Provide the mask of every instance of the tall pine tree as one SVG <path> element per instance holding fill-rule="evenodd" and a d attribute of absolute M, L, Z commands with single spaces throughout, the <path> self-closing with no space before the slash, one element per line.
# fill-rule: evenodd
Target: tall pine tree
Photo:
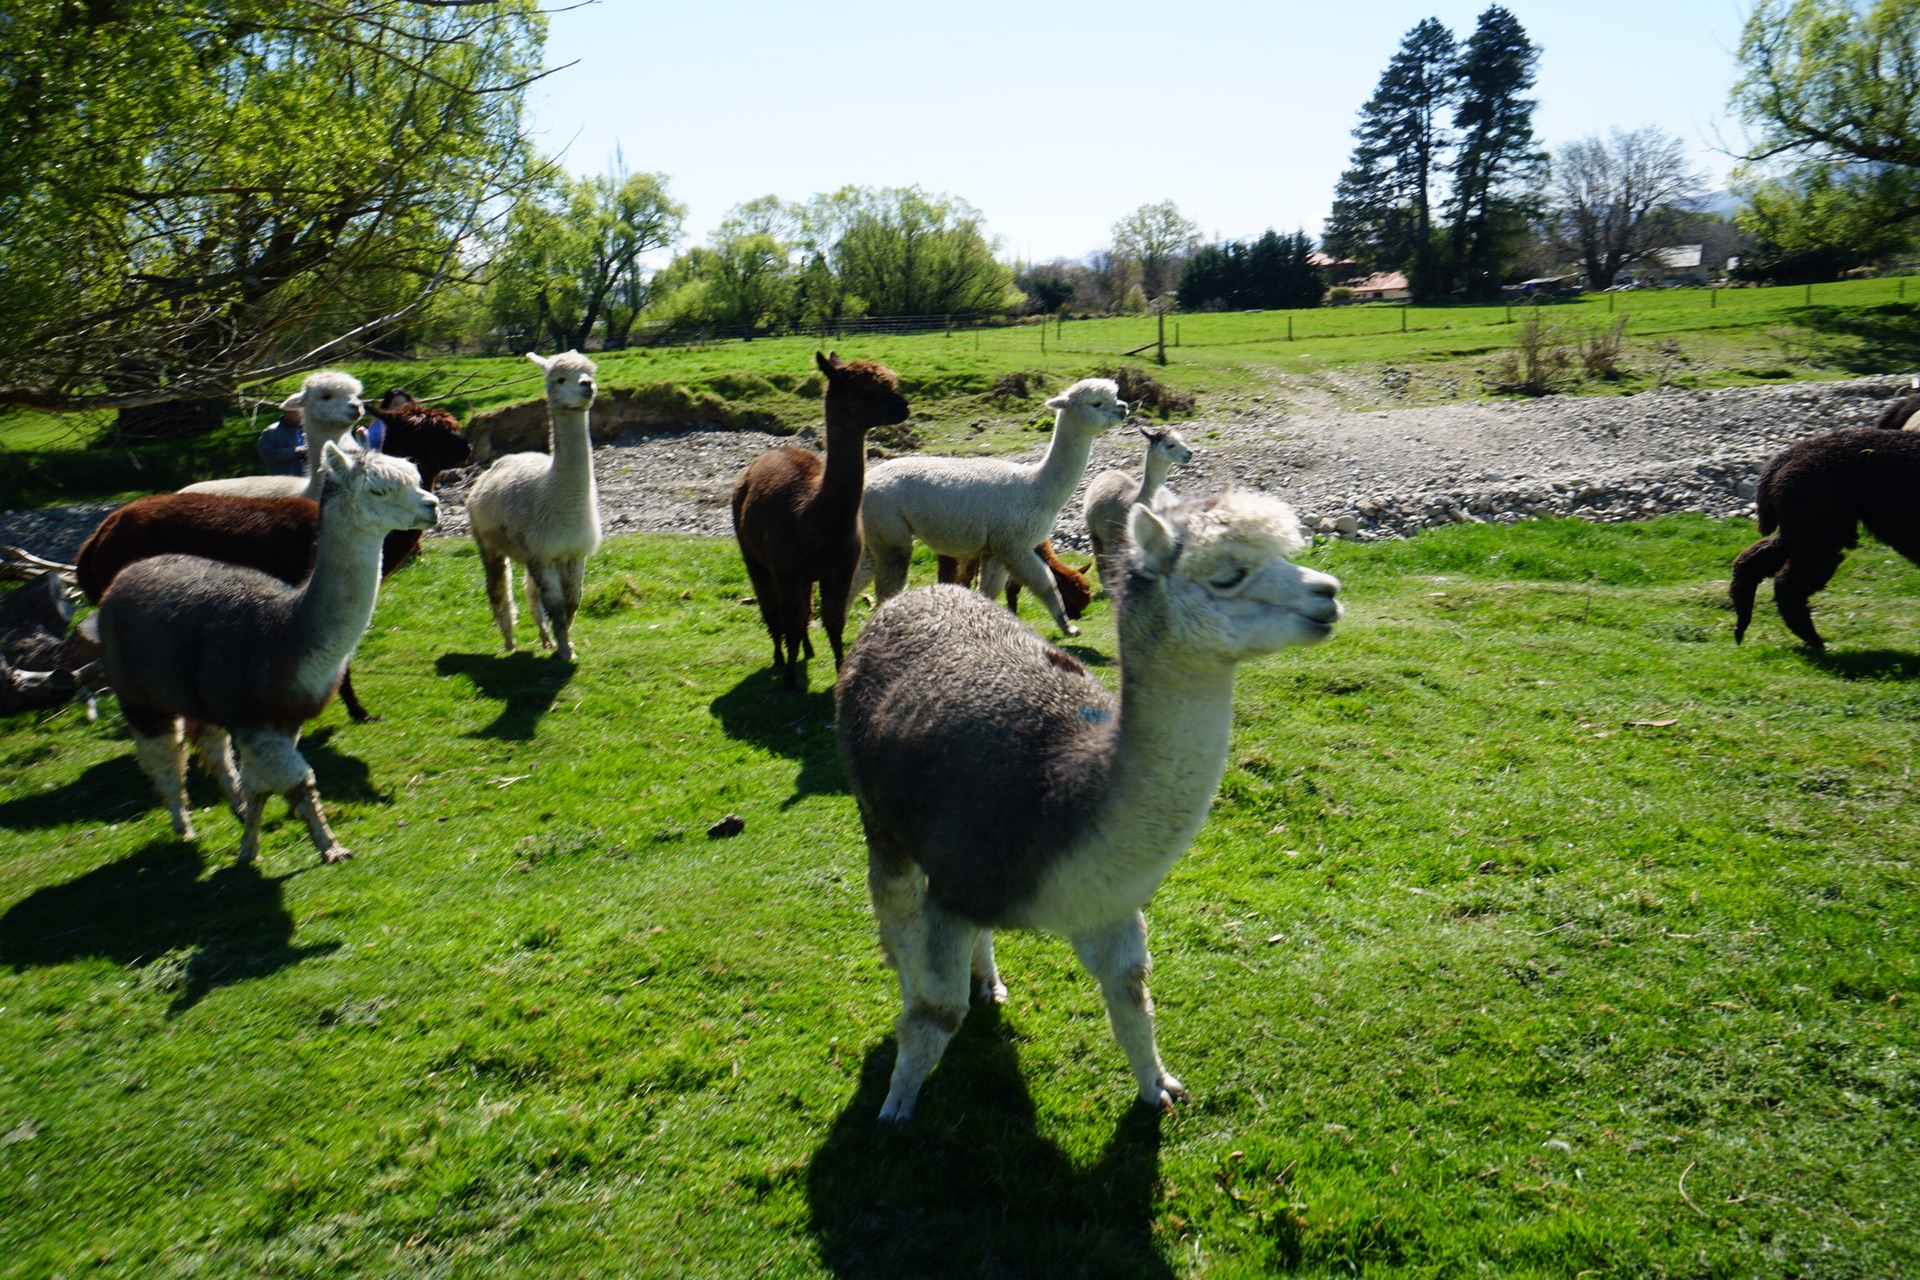
<path fill-rule="evenodd" d="M 1428 18 L 1409 31 L 1382 76 L 1372 98 L 1361 109 L 1350 166 L 1340 181 L 1324 237 L 1327 252 L 1356 259 L 1378 269 L 1406 269 L 1418 292 L 1430 292 L 1433 211 L 1450 135 L 1442 118 L 1454 99 L 1456 47 L 1450 31 L 1436 19 Z"/>
<path fill-rule="evenodd" d="M 1497 4 L 1480 14 L 1475 32 L 1461 50 L 1457 71 L 1459 95 L 1453 121 L 1459 142 L 1453 165 L 1450 228 L 1454 274 L 1470 297 L 1493 295 L 1538 204 L 1536 189 L 1545 174 L 1546 157 L 1534 138 L 1531 121 L 1536 102 L 1523 96 L 1533 85 L 1539 53 L 1514 15 Z"/>

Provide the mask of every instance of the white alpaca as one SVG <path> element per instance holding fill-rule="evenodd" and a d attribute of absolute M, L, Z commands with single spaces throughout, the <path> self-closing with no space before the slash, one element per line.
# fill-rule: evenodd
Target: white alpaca
<path fill-rule="evenodd" d="M 1090 480 L 1083 501 L 1083 517 L 1089 533 L 1102 589 L 1115 595 L 1128 516 L 1134 504 L 1152 505 L 1172 466 L 1190 461 L 1193 452 L 1181 436 L 1170 428 L 1140 428 L 1147 442 L 1143 474 L 1139 479 L 1121 470 L 1107 470 Z"/>
<path fill-rule="evenodd" d="M 307 376 L 300 390 L 281 402 L 280 409 L 301 411 L 302 427 L 308 443 L 308 477 L 270 475 L 238 477 L 198 482 L 179 491 L 249 497 L 304 497 L 318 501 L 324 476 L 319 462 L 326 444 L 331 442 L 348 451 L 355 449 L 348 432 L 364 413 L 361 382 L 342 371 L 326 370 Z"/>
<path fill-rule="evenodd" d="M 266 797 L 284 793 L 303 818 L 313 844 L 327 863 L 349 857 L 326 824 L 313 774 L 296 748 L 300 729 L 332 697 L 372 614 L 381 576 L 382 543 L 391 529 L 430 528 L 437 520 L 437 498 L 420 488 L 416 467 L 405 460 L 362 452 L 347 454 L 328 442 L 320 460 L 328 481 L 321 501 L 314 568 L 306 583 L 293 587 L 262 571 L 190 555 L 161 555 L 121 569 L 102 598 L 97 616 L 104 669 L 134 735 L 138 759 L 168 807 L 178 836 L 194 837 L 184 787 L 188 732 L 244 825 L 240 861 L 256 858 Z M 240 758 L 236 778 L 228 739 Z"/>
<path fill-rule="evenodd" d="M 473 485 L 466 500 L 471 526 L 482 559 L 492 611 L 508 652 L 513 652 L 515 619 L 510 560 L 523 564 L 528 607 L 538 626 L 541 642 L 565 661 L 575 657 L 569 631 L 581 600 L 585 560 L 600 546 L 601 530 L 591 452 L 589 411 L 594 399 L 596 366 L 586 357 L 571 351 L 548 358 L 529 353 L 527 358 L 544 369 L 552 439 L 552 454 L 516 453 L 499 458 Z"/>
<path fill-rule="evenodd" d="M 1147 984 L 1150 965 L 1142 908 L 1204 823 L 1228 755 L 1235 665 L 1251 657 L 1324 639 L 1340 615 L 1337 580 L 1289 562 L 1306 540 L 1290 507 L 1259 495 L 1229 493 L 1131 514 L 1128 589 L 1117 598 L 1122 693 L 1118 702 L 1079 663 L 982 597 L 950 585 L 909 592 L 876 609 L 849 654 L 837 687 L 839 746 L 868 841 L 870 892 L 884 953 L 899 975 L 903 1010 L 896 1024 L 897 1057 L 881 1120 L 902 1121 L 968 1008 L 969 963 L 985 997 L 1003 1000 L 990 931 L 1014 926 L 1063 933 L 1101 986 L 1112 1030 L 1129 1061 L 1143 1101 L 1160 1108 L 1187 1094 L 1158 1056 Z"/>
<path fill-rule="evenodd" d="M 982 562 L 979 591 L 992 599 L 1003 589 L 1008 573 L 1043 602 L 1060 630 L 1069 637 L 1080 634 L 1068 617 L 1047 566 L 1035 549 L 1050 538 L 1057 517 L 1083 476 L 1094 438 L 1127 416 L 1129 408 L 1111 379 L 1086 379 L 1046 403 L 1057 415 L 1048 453 L 1039 464 L 1018 464 L 991 458 L 912 457 L 885 462 L 868 470 L 861 514 L 866 554 L 871 563 L 877 600 L 884 601 L 903 590 L 916 537 L 939 555 Z"/>

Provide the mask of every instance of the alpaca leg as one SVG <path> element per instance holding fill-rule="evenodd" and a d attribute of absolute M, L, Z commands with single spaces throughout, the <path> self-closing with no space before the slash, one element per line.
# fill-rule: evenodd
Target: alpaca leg
<path fill-rule="evenodd" d="M 884 958 L 889 967 L 904 975 L 903 957 L 918 950 L 926 885 L 925 877 L 898 847 L 869 831 L 867 836 L 869 844 L 868 889 Z"/>
<path fill-rule="evenodd" d="M 551 566 L 538 566 L 528 563 L 523 566 L 525 595 L 529 613 L 534 619 L 542 648 L 554 649 L 554 643 L 546 601 L 549 596 L 541 579 L 543 571 L 551 574 Z"/>
<path fill-rule="evenodd" d="M 1741 643 L 1750 624 L 1758 585 L 1761 581 L 1778 573 L 1787 560 L 1787 550 L 1776 533 L 1754 543 L 1740 553 L 1733 562 L 1729 593 L 1736 615 L 1735 643 Z"/>
<path fill-rule="evenodd" d="M 149 734 L 134 730 L 137 761 L 151 781 L 169 813 L 173 829 L 178 839 L 196 839 L 185 790 L 187 747 L 177 722 L 165 721 L 161 732 Z"/>
<path fill-rule="evenodd" d="M 770 568 L 743 551 L 743 559 L 754 590 L 756 603 L 773 646 L 773 665 L 777 668 L 783 666 L 784 660 L 781 641 L 780 614 L 776 582 Z"/>
<path fill-rule="evenodd" d="M 781 630 L 786 644 L 787 658 L 784 671 L 784 687 L 790 690 L 799 688 L 804 680 L 805 660 L 813 656 L 807 634 L 812 617 L 811 582 L 789 582 L 781 594 Z"/>
<path fill-rule="evenodd" d="M 560 610 L 555 620 L 559 646 L 569 660 L 575 655 L 570 640 L 571 626 L 577 615 L 583 593 L 584 575 L 584 557 L 569 557 L 560 567 Z"/>
<path fill-rule="evenodd" d="M 1774 598 L 1777 611 L 1791 631 L 1815 651 L 1824 651 L 1824 644 L 1811 619 L 1809 604 L 1810 597 L 1825 587 L 1845 556 L 1839 550 L 1815 551 L 1795 549 L 1775 579 Z"/>
<path fill-rule="evenodd" d="M 999 973 L 995 959 L 991 930 L 981 928 L 974 947 L 971 966 L 977 997 L 983 1001 L 999 1004 L 1006 1001 L 1008 993 Z"/>
<path fill-rule="evenodd" d="M 969 962 L 979 928 L 931 903 L 922 904 L 917 944 L 901 957 L 900 971 L 903 1011 L 896 1023 L 897 1054 L 889 1091 L 878 1117 L 882 1123 L 902 1123 L 911 1117 L 919 1091 L 967 1012 Z"/>
<path fill-rule="evenodd" d="M 980 594 L 991 600 L 998 598 L 1004 589 L 1009 577 L 1007 566 L 995 557 L 983 556 L 978 560 L 979 572 L 976 587 Z"/>
<path fill-rule="evenodd" d="M 221 726 L 208 724 L 194 727 L 191 733 L 192 740 L 202 766 L 212 776 L 236 818 L 245 821 L 245 798 L 235 766 L 228 733 Z"/>
<path fill-rule="evenodd" d="M 868 548 L 864 544 L 849 589 L 849 602 L 873 583 L 875 576 L 874 561 Z"/>
<path fill-rule="evenodd" d="M 1044 560 L 1033 550 L 1028 549 L 1007 558 L 1005 562 L 1015 579 L 1042 602 L 1063 634 L 1070 637 L 1079 635 L 1080 631 L 1067 616 L 1063 601 Z"/>
<path fill-rule="evenodd" d="M 874 575 L 874 592 L 876 601 L 883 601 L 896 595 L 905 588 L 909 573 L 911 558 L 911 547 L 888 546 L 872 550 Z"/>
<path fill-rule="evenodd" d="M 268 729 L 249 729 L 234 734 L 234 741 L 239 753 L 248 796 L 247 835 L 242 847 L 241 861 L 251 861 L 257 856 L 260 818 L 268 795 L 284 794 L 306 824 L 309 838 L 325 863 L 343 861 L 352 855 L 338 843 L 321 813 L 316 781 L 307 763 L 297 749 L 296 738 Z"/>
<path fill-rule="evenodd" d="M 1100 982 L 1113 1035 L 1126 1054 L 1143 1101 L 1158 1109 L 1170 1109 L 1174 1102 L 1191 1100 L 1184 1086 L 1165 1069 L 1157 1050 L 1148 980 L 1151 968 L 1144 916 L 1136 911 L 1128 919 L 1076 936 L 1071 940 L 1084 967 Z"/>
<path fill-rule="evenodd" d="M 377 722 L 380 718 L 368 712 L 358 698 L 353 686 L 350 668 L 344 672 L 339 691 L 339 697 L 350 718 L 357 723 L 368 723 Z"/>
<path fill-rule="evenodd" d="M 852 569 L 836 567 L 820 580 L 819 591 L 821 620 L 833 654 L 836 672 L 840 668 L 844 655 L 844 639 L 845 623 L 851 597 L 850 588 Z"/>
<path fill-rule="evenodd" d="M 495 622 L 503 637 L 506 652 L 511 653 L 514 649 L 515 607 L 513 597 L 511 564 L 506 554 L 494 552 L 482 544 L 480 548 L 488 596 Z"/>

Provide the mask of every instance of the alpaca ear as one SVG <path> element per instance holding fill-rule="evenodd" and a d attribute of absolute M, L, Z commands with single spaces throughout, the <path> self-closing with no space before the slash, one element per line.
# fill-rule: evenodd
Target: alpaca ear
<path fill-rule="evenodd" d="M 824 375 L 831 379 L 840 371 L 842 364 L 836 352 L 823 353 L 816 350 L 815 357 L 816 365 Z"/>
<path fill-rule="evenodd" d="M 281 402 L 278 407 L 283 411 L 299 410 L 303 404 L 304 389 L 293 393 Z"/>
<path fill-rule="evenodd" d="M 1073 402 L 1069 396 L 1063 394 L 1049 399 L 1045 403 L 1045 407 L 1056 412 L 1061 412 Z"/>
<path fill-rule="evenodd" d="M 526 358 L 544 370 L 548 369 L 552 361 L 551 358 L 544 358 L 533 352 L 527 352 Z"/>
<path fill-rule="evenodd" d="M 1152 576 L 1160 576 L 1170 569 L 1178 554 L 1179 547 L 1172 530 L 1155 511 L 1142 504 L 1135 504 L 1130 510 L 1128 524 L 1128 537 L 1137 549 L 1139 567 Z"/>
<path fill-rule="evenodd" d="M 346 453 L 332 440 L 326 440 L 322 452 L 321 464 L 327 478 L 336 483 L 345 484 L 351 476 L 352 466 Z"/>

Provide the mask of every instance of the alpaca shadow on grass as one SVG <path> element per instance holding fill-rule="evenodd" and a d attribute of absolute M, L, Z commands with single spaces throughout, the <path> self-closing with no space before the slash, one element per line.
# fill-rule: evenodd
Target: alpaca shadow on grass
<path fill-rule="evenodd" d="M 139 969 L 138 986 L 173 993 L 170 1013 L 184 1012 L 219 987 L 272 973 L 311 956 L 332 952 L 338 943 L 292 946 L 294 924 L 283 900 L 283 882 L 309 868 L 269 878 L 254 864 L 225 863 L 204 879 L 205 859 L 192 842 L 157 839 L 120 861 L 89 871 L 66 883 L 36 890 L 0 916 L 0 962 L 19 970 L 98 958 Z"/>
<path fill-rule="evenodd" d="M 56 787 L 23 795 L 0 804 L 0 829 L 27 830 L 64 826 L 79 820 L 121 821 L 161 805 L 153 787 L 137 763 L 129 745 L 127 752 L 91 765 L 72 780 Z M 213 781 L 196 769 L 190 769 L 188 791 L 195 808 L 220 802 Z"/>
<path fill-rule="evenodd" d="M 373 783 L 370 768 L 364 761 L 336 750 L 331 745 L 337 726 L 329 725 L 301 738 L 297 747 L 312 769 L 324 804 L 330 800 L 390 804 L 393 796 L 377 789 Z"/>
<path fill-rule="evenodd" d="M 1034 1106 L 1020 1074 L 1014 1041 L 996 1005 L 973 1007 L 923 1091 L 914 1118 L 897 1130 L 877 1124 L 895 1058 L 891 1040 L 873 1048 L 865 1058 L 858 1090 L 834 1123 L 807 1170 L 810 1227 L 822 1262 L 839 1277 L 1030 1275 L 1169 1278 L 1174 1274 L 1152 1243 L 1152 1226 L 1159 1174 L 1160 1116 L 1137 1102 L 1125 1107 L 1102 1153 L 1091 1166 L 1080 1167 L 1036 1129 Z"/>
<path fill-rule="evenodd" d="M 1808 651 L 1805 655 L 1809 663 L 1828 673 L 1850 681 L 1860 680 L 1905 682 L 1920 679 L 1920 653 L 1881 649 L 1835 653 L 1831 650 L 1818 654 Z"/>
<path fill-rule="evenodd" d="M 792 793 L 781 805 L 784 809 L 811 795 L 845 793 L 847 786 L 832 728 L 836 716 L 832 687 L 801 692 L 784 690 L 780 671 L 770 668 L 753 673 L 713 700 L 708 709 L 731 740 L 752 743 L 774 754 L 800 762 Z"/>
<path fill-rule="evenodd" d="M 504 705 L 491 723 L 469 736 L 513 740 L 531 740 L 539 720 L 548 712 L 577 669 L 574 664 L 520 649 L 512 654 L 447 653 L 436 659 L 435 670 L 442 676 L 457 675 L 465 677 L 482 697 L 501 701 Z"/>

